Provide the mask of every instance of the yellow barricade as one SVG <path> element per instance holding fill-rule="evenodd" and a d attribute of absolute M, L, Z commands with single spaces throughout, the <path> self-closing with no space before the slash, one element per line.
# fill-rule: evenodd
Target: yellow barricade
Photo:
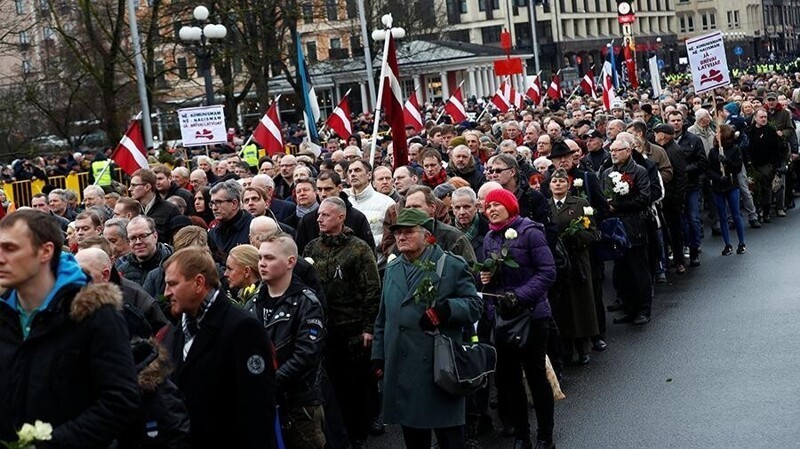
<path fill-rule="evenodd" d="M 33 180 L 17 181 L 2 183 L 2 188 L 6 195 L 9 201 L 14 203 L 18 207 L 30 207 L 33 195 L 41 193 L 46 185 L 50 185 L 56 188 L 71 190 L 77 194 L 81 203 L 83 190 L 89 185 L 89 172 L 81 172 L 79 173 L 72 173 L 67 176 L 49 176 L 47 184 L 42 180 Z M 124 173 L 119 169 L 115 169 L 114 180 L 125 184 Z"/>

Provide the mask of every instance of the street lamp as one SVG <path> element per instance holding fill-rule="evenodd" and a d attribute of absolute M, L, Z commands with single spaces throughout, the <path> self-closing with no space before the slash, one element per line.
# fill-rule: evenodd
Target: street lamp
<path fill-rule="evenodd" d="M 211 39 L 224 39 L 227 34 L 227 30 L 225 26 L 221 24 L 206 23 L 209 16 L 209 11 L 205 6 L 199 5 L 193 11 L 193 16 L 197 24 L 202 26 L 183 26 L 179 31 L 179 38 L 187 44 L 189 49 L 194 53 L 198 61 L 198 70 L 203 74 L 205 87 L 206 106 L 214 104 L 214 91 L 211 73 L 212 48 L 211 43 Z"/>

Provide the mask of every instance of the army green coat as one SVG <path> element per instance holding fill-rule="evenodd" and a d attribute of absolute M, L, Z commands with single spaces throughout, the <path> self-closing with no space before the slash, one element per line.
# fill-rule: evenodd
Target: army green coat
<path fill-rule="evenodd" d="M 430 276 L 434 286 L 438 286 L 436 302 L 448 301 L 452 312 L 450 319 L 438 328 L 442 333 L 457 341 L 462 341 L 462 327 L 471 325 L 479 319 L 483 307 L 482 300 L 478 297 L 473 278 L 463 258 L 444 252 L 437 244 L 427 248 L 419 259 L 436 263 L 443 254 L 445 258 L 441 279 L 434 271 L 425 271 L 407 261 L 404 256 L 399 256 L 387 264 L 378 316 L 375 325 L 372 360 L 385 360 L 384 377 L 384 406 L 385 422 L 420 429 L 458 426 L 465 424 L 465 401 L 463 397 L 453 396 L 436 386 L 433 379 L 433 363 L 434 339 L 420 328 L 419 321 L 426 308 L 424 301 L 415 302 L 414 293 L 418 285 L 425 277 Z"/>

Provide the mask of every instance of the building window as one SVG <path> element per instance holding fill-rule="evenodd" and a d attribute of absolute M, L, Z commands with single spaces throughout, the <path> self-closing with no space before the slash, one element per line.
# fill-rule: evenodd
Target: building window
<path fill-rule="evenodd" d="M 316 42 L 307 42 L 306 45 L 306 57 L 309 62 L 316 62 L 318 59 Z"/>
<path fill-rule="evenodd" d="M 155 62 L 155 72 L 154 74 L 156 87 L 161 88 L 166 88 L 167 84 L 165 74 L 165 64 L 163 60 L 159 60 Z"/>
<path fill-rule="evenodd" d="M 736 11 L 727 11 L 728 27 L 731 28 L 740 28 L 740 13 L 737 9 Z"/>
<path fill-rule="evenodd" d="M 363 56 L 364 54 L 363 47 L 361 43 L 361 35 L 351 34 L 350 39 L 350 45 L 351 51 L 354 57 L 357 56 Z"/>
<path fill-rule="evenodd" d="M 341 47 L 341 39 L 339 38 L 331 38 L 330 41 L 330 48 L 335 49 L 340 49 Z"/>
<path fill-rule="evenodd" d="M 313 23 L 313 5 L 310 3 L 306 3 L 302 5 L 302 11 L 304 23 L 307 24 Z"/>
<path fill-rule="evenodd" d="M 19 14 L 24 14 L 24 1 L 22 0 L 15 0 L 15 5 L 16 13 Z"/>
<path fill-rule="evenodd" d="M 693 19 L 693 16 L 688 16 L 687 19 L 687 31 L 689 32 L 693 32 L 695 31 L 695 27 Z"/>
<path fill-rule="evenodd" d="M 482 40 L 483 44 L 500 43 L 501 26 L 490 26 L 481 28 Z"/>
<path fill-rule="evenodd" d="M 710 12 L 709 15 L 709 19 L 710 27 L 712 30 L 717 28 L 716 23 L 716 14 L 712 12 Z"/>
<path fill-rule="evenodd" d="M 461 14 L 466 14 L 468 11 L 467 0 L 460 0 L 459 3 L 459 9 Z"/>
<path fill-rule="evenodd" d="M 498 10 L 499 8 L 499 0 L 478 0 L 479 11 L 485 11 L 486 9 L 486 5 L 490 3 L 492 11 L 493 10 Z"/>
<path fill-rule="evenodd" d="M 327 19 L 330 21 L 334 21 L 338 20 L 338 6 L 336 0 L 326 0 L 326 5 Z"/>
<path fill-rule="evenodd" d="M 180 57 L 176 59 L 176 63 L 178 71 L 178 75 L 180 79 L 185 80 L 189 80 L 189 74 L 188 70 L 187 61 L 185 57 Z"/>
<path fill-rule="evenodd" d="M 27 32 L 28 31 L 23 31 L 19 32 L 19 43 L 24 46 L 30 44 L 29 36 Z"/>
<path fill-rule="evenodd" d="M 22 61 L 22 70 L 23 74 L 30 74 L 32 70 L 32 66 L 30 61 L 26 59 Z"/>

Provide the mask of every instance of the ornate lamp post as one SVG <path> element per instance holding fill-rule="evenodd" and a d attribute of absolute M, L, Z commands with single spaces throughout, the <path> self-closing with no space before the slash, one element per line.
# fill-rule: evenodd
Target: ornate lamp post
<path fill-rule="evenodd" d="M 201 5 L 196 7 L 193 11 L 193 16 L 197 24 L 203 26 L 183 26 L 179 31 L 179 37 L 195 55 L 198 61 L 198 69 L 204 78 L 205 88 L 206 106 L 214 104 L 214 91 L 213 82 L 211 74 L 211 63 L 213 51 L 212 40 L 220 40 L 225 38 L 227 34 L 227 30 L 225 26 L 221 24 L 205 23 L 208 21 L 209 11 L 206 7 Z"/>

